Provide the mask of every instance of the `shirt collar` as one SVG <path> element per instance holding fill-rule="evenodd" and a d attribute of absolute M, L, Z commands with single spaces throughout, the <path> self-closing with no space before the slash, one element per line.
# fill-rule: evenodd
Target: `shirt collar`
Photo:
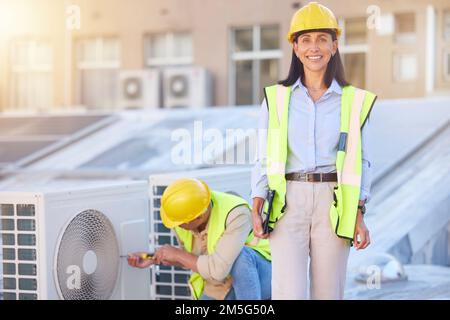
<path fill-rule="evenodd" d="M 296 82 L 292 85 L 291 91 L 293 91 L 298 87 L 300 87 L 304 88 L 304 87 L 301 81 L 300 82 L 300 78 L 298 78 Z"/>
<path fill-rule="evenodd" d="M 342 94 L 342 89 L 341 87 L 335 79 L 334 78 L 330 86 L 327 91 L 332 91 L 338 94 Z"/>
<path fill-rule="evenodd" d="M 327 90 L 324 95 L 329 93 L 330 92 L 334 92 L 340 95 L 342 94 L 342 89 L 341 87 L 335 79 L 334 78 L 330 86 Z M 307 89 L 300 80 L 300 78 L 298 78 L 296 82 L 292 85 L 291 91 L 293 91 L 298 87 L 302 89 L 305 93 L 307 93 Z"/>

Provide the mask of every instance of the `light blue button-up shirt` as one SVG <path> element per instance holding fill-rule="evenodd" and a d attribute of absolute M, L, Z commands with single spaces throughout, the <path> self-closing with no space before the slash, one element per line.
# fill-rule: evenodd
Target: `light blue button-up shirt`
<path fill-rule="evenodd" d="M 297 172 L 308 173 L 315 172 L 328 173 L 337 171 L 335 166 L 340 130 L 340 117 L 342 89 L 335 79 L 319 100 L 314 103 L 307 90 L 299 79 L 292 87 L 291 99 L 289 107 L 288 142 L 288 154 L 286 166 L 286 173 Z M 268 182 L 266 172 L 266 153 L 268 118 L 268 111 L 265 99 L 261 106 L 255 166 L 252 171 L 252 198 L 258 197 L 265 198 L 268 190 Z M 370 170 L 371 164 L 369 160 L 367 144 L 368 120 L 364 126 L 362 132 L 362 174 L 360 199 L 369 202 L 371 181 Z"/>

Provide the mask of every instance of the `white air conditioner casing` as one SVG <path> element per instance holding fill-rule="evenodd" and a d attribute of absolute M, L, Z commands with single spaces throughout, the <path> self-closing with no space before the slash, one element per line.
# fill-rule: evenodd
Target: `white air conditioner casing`
<path fill-rule="evenodd" d="M 169 244 L 174 246 L 178 245 L 175 234 L 163 226 L 160 216 L 160 199 L 166 187 L 175 180 L 179 178 L 191 177 L 200 179 L 206 182 L 212 190 L 225 192 L 234 193 L 244 198 L 249 202 L 250 194 L 250 186 L 251 168 L 247 167 L 233 168 L 214 168 L 164 174 L 150 175 L 149 180 L 150 212 L 150 247 L 157 248 L 165 244 Z M 176 267 L 154 266 L 151 272 L 151 293 L 152 299 L 190 299 L 191 295 L 188 283 L 191 271 Z"/>
<path fill-rule="evenodd" d="M 187 66 L 185 67 L 168 67 L 163 70 L 163 90 L 164 108 L 203 108 L 212 105 L 212 91 L 213 87 L 212 82 L 212 77 L 208 71 L 201 67 Z"/>
<path fill-rule="evenodd" d="M 148 109 L 160 108 L 160 98 L 161 86 L 160 71 L 156 69 L 145 69 L 143 70 L 121 70 L 119 76 L 119 107 L 123 109 L 137 109 L 135 108 L 143 109 L 147 108 Z"/>
<path fill-rule="evenodd" d="M 133 268 L 128 265 L 127 259 L 120 256 L 137 251 L 150 251 L 148 240 L 148 219 L 149 215 L 148 184 L 144 182 L 126 182 L 69 188 L 61 190 L 51 188 L 39 191 L 0 192 L 2 246 L 3 286 L 0 290 L 4 299 L 37 299 L 41 300 L 54 299 L 150 299 L 150 272 L 146 269 Z"/>

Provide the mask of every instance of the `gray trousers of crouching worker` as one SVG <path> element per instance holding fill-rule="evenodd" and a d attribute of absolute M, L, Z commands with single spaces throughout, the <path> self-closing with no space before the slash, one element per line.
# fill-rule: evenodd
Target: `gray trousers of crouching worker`
<path fill-rule="evenodd" d="M 338 182 L 313 182 L 287 181 L 287 189 L 285 215 L 279 220 L 269 238 L 272 255 L 272 299 L 276 300 L 283 299 L 343 299 L 346 276 L 347 263 L 350 246 L 348 241 L 337 237 L 331 226 L 329 215 L 329 209 L 333 202 L 333 189 Z M 308 288 L 308 262 L 309 266 L 309 291 Z"/>

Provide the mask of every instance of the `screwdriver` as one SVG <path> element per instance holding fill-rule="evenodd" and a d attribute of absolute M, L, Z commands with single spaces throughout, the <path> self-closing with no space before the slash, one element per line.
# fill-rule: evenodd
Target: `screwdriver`
<path fill-rule="evenodd" d="M 149 260 L 153 259 L 153 255 L 152 255 L 148 253 L 142 253 L 140 256 L 141 259 L 144 260 Z M 121 258 L 127 258 L 130 256 L 126 255 L 120 255 Z"/>

